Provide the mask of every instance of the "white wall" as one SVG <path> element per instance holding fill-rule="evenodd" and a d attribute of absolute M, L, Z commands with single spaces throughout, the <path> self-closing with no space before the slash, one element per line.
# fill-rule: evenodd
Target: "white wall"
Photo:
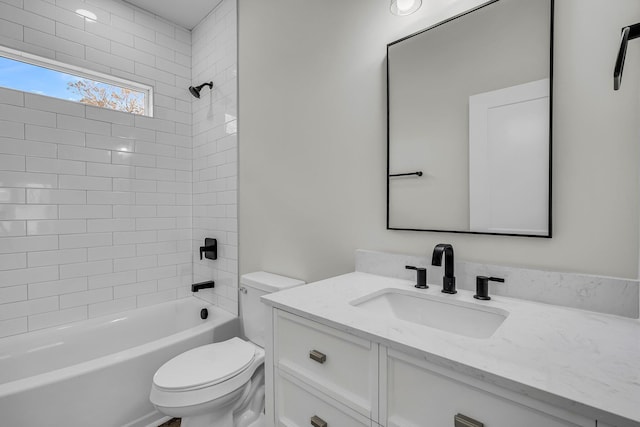
<path fill-rule="evenodd" d="M 310 281 L 353 270 L 353 252 L 358 248 L 427 255 L 439 241 L 454 243 L 457 258 L 473 261 L 636 278 L 638 270 L 638 142 L 640 41 L 630 43 L 622 92 L 612 91 L 612 73 L 621 27 L 640 21 L 640 3 L 636 0 L 564 0 L 556 2 L 553 197 L 554 238 L 544 239 L 385 231 L 386 118 L 385 69 L 386 44 L 481 2 L 429 0 L 415 16 L 400 18 L 388 13 L 388 1 L 342 0 L 313 1 L 275 0 L 268 2 L 241 0 L 239 4 L 240 152 L 240 273 L 263 269 Z"/>
<path fill-rule="evenodd" d="M 194 256 L 194 282 L 215 279 L 215 289 L 199 291 L 198 296 L 218 305 L 231 313 L 237 314 L 238 257 L 237 216 L 237 38 L 236 0 L 225 0 L 193 30 L 193 59 L 192 80 L 194 84 L 213 81 L 214 85 L 213 92 L 206 88 L 201 92 L 201 99 L 193 99 L 193 141 L 194 145 L 193 178 L 193 254 L 198 253 L 198 248 L 203 245 L 205 237 L 217 238 L 218 242 L 218 260 L 201 260 Z"/>
<path fill-rule="evenodd" d="M 191 33 L 119 1 L 107 0 L 1 0 L 0 5 L 0 45 L 154 86 L 154 118 L 141 117 L 5 89 L 0 90 L 0 271 L 0 337 L 187 296 L 192 277 L 191 243 L 191 185 L 192 175 L 191 98 L 187 90 L 191 77 Z M 98 21 L 89 23 L 73 12 L 80 7 L 97 13 Z"/>

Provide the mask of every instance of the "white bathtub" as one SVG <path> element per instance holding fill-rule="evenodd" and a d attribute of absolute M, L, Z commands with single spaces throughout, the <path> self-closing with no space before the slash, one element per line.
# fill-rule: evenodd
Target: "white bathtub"
<path fill-rule="evenodd" d="M 150 403 L 148 398 L 153 374 L 166 361 L 187 349 L 212 342 L 225 340 L 240 334 L 239 319 L 196 298 L 189 298 L 71 324 L 61 327 L 0 339 L 0 425 L 16 427 L 92 427 L 149 426 L 163 418 Z M 200 309 L 207 307 L 209 315 L 205 321 L 200 318 Z"/>

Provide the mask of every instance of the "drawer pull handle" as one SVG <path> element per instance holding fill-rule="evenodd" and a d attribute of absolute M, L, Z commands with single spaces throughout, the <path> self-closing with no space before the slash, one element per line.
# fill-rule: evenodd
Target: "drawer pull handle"
<path fill-rule="evenodd" d="M 466 416 L 461 414 L 457 414 L 454 418 L 454 427 L 484 427 L 484 424 L 478 421 Z"/>
<path fill-rule="evenodd" d="M 313 360 L 321 364 L 325 363 L 326 359 L 327 359 L 326 355 L 316 350 L 312 350 L 309 354 L 309 357 Z"/>
<path fill-rule="evenodd" d="M 314 415 L 311 419 L 311 425 L 314 427 L 328 427 L 328 426 L 327 422 L 326 422 L 319 417 Z"/>

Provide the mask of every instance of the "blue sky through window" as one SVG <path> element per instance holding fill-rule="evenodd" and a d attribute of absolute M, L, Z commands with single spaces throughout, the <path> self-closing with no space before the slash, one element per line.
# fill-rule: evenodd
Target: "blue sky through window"
<path fill-rule="evenodd" d="M 0 56 L 0 86 L 21 91 L 43 95 L 76 102 L 82 102 L 94 105 L 98 104 L 85 100 L 78 90 L 74 90 L 70 85 L 82 81 L 87 82 L 93 87 L 106 93 L 108 98 L 117 101 L 113 96 L 123 95 L 126 90 L 119 86 L 103 83 L 90 79 L 7 58 Z M 144 114 L 145 94 L 139 91 L 128 91 L 127 96 L 128 102 L 114 102 L 107 105 L 99 105 L 103 107 L 140 114 Z M 142 108 L 136 109 L 127 108 L 131 101 Z"/>
<path fill-rule="evenodd" d="M 80 80 L 80 78 L 75 76 L 45 68 L 21 62 L 6 58 L 0 57 L 0 86 L 22 91 L 55 97 L 58 98 L 79 101 L 80 96 L 68 90 L 68 83 Z"/>

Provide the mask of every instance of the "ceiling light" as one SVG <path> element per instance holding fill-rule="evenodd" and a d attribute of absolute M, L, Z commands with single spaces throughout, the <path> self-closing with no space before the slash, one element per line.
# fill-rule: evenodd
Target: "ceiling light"
<path fill-rule="evenodd" d="M 409 15 L 415 12 L 420 8 L 422 4 L 422 0 L 391 0 L 391 4 L 390 9 L 394 15 L 403 16 Z"/>
<path fill-rule="evenodd" d="M 75 13 L 85 18 L 86 21 L 91 22 L 96 22 L 97 20 L 97 15 L 90 11 L 83 9 L 76 9 Z"/>

